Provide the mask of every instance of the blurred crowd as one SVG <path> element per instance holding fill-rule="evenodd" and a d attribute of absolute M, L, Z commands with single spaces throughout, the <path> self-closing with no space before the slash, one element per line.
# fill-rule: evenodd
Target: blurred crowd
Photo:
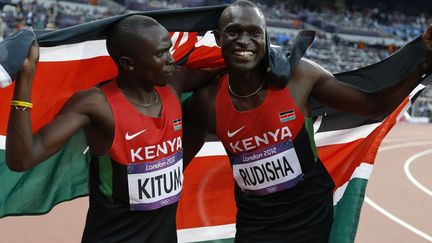
<path fill-rule="evenodd" d="M 329 32 L 344 34 L 355 34 L 380 37 L 389 37 L 404 41 L 407 41 L 421 34 L 428 24 L 432 22 L 432 16 L 426 12 L 418 12 L 404 13 L 397 10 L 389 10 L 382 7 L 351 6 L 348 8 L 336 8 L 333 6 L 322 5 L 306 8 L 299 5 L 287 4 L 278 4 L 270 6 L 264 5 L 260 7 L 266 11 L 273 21 L 278 20 L 285 20 L 289 19 L 297 23 L 300 28 L 306 23 Z"/>
<path fill-rule="evenodd" d="M 29 1 L 19 0 L 21 1 L 0 0 L 0 40 L 12 33 L 27 26 L 31 26 L 32 28 L 37 30 L 46 29 L 54 29 L 63 28 L 113 15 L 107 8 L 100 7 L 83 4 L 60 1 L 52 1 L 48 0 L 40 1 L 33 0 Z"/>
<path fill-rule="evenodd" d="M 430 13 L 420 12 L 403 13 L 396 10 L 389 10 L 379 6 L 367 7 L 351 6 L 347 8 L 338 8 L 328 5 L 303 6 L 299 4 L 283 3 L 286 1 L 278 1 L 274 4 L 266 4 L 270 1 L 258 1 L 268 19 L 269 25 L 273 25 L 278 27 L 299 29 L 312 26 L 327 32 L 339 34 L 354 34 L 379 37 L 389 37 L 405 42 L 419 35 L 432 20 Z M 0 0 L 1 14 L 0 23 L 1 29 L 0 38 L 24 26 L 32 26 L 36 29 L 55 28 L 62 28 L 120 13 L 109 8 L 89 5 L 84 2 L 91 3 L 98 1 L 86 0 L 72 0 L 68 1 L 48 0 Z M 115 0 L 126 7 L 120 10 L 124 12 L 134 10 L 140 11 L 170 8 L 175 8 L 228 3 L 233 1 L 227 0 L 169 0 L 161 1 L 139 0 Z"/>

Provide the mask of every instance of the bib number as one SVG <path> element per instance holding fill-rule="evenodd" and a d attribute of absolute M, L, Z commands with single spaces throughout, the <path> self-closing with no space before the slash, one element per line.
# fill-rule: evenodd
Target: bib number
<path fill-rule="evenodd" d="M 303 179 L 303 175 L 299 160 L 291 141 L 285 141 L 269 147 L 235 156 L 231 158 L 233 169 L 234 177 L 237 184 L 242 190 L 242 191 L 251 195 L 267 195 L 293 187 L 300 181 Z"/>
<path fill-rule="evenodd" d="M 145 211 L 157 209 L 174 203 L 179 200 L 183 182 L 183 156 L 181 151 L 179 151 L 170 156 L 153 162 L 137 163 L 132 163 L 128 165 L 128 182 L 130 206 L 131 211 Z"/>

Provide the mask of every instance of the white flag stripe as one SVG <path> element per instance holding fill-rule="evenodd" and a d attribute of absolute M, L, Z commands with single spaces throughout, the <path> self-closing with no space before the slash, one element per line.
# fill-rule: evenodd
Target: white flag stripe
<path fill-rule="evenodd" d="M 93 40 L 74 44 L 62 45 L 57 46 L 53 47 L 40 47 L 40 62 L 53 62 L 70 61 L 83 60 L 103 56 L 109 56 L 108 52 L 106 48 L 106 40 Z M 213 35 L 209 30 L 195 45 L 196 47 L 203 46 L 217 46 Z M 186 31 L 181 37 L 178 47 L 179 46 L 183 45 L 187 40 L 190 37 Z M 178 40 L 180 32 L 175 32 L 171 38 L 174 44 Z M 170 50 L 171 52 L 174 50 Z"/>
<path fill-rule="evenodd" d="M 5 150 L 6 136 L 0 135 L 0 150 Z"/>
<path fill-rule="evenodd" d="M 321 125 L 323 116 L 318 116 L 316 120 L 313 124 L 314 135 L 316 134 L 319 129 Z"/>
<path fill-rule="evenodd" d="M 411 96 L 409 100 L 402 110 L 398 115 L 396 119 L 396 121 L 399 121 L 401 118 L 402 117 L 404 116 L 405 112 L 407 112 L 407 111 L 411 106 L 412 105 L 411 100 Z"/>
<path fill-rule="evenodd" d="M 217 46 L 214 35 L 213 35 L 212 31 L 207 31 L 203 37 L 199 39 L 195 45 L 195 47 L 204 46 L 213 47 Z"/>
<path fill-rule="evenodd" d="M 359 179 L 369 179 L 370 176 L 373 168 L 372 164 L 365 163 L 361 163 L 355 170 L 351 177 L 349 181 L 345 183 L 341 186 L 337 188 L 333 195 L 333 205 L 336 205 L 343 196 L 347 186 L 350 180 L 356 178 Z"/>
<path fill-rule="evenodd" d="M 227 155 L 227 154 L 221 142 L 219 141 L 215 142 L 206 142 L 197 154 L 196 157 L 214 156 Z"/>
<path fill-rule="evenodd" d="M 420 84 L 412 91 L 411 92 L 409 96 L 412 97 L 427 86 L 424 86 L 426 85 Z"/>
<path fill-rule="evenodd" d="M 359 139 L 365 138 L 375 129 L 383 123 L 380 122 L 378 123 L 370 124 L 357 127 L 353 128 L 333 131 L 321 132 L 315 134 L 315 141 L 317 147 L 329 145 L 349 143 L 355 141 Z"/>
<path fill-rule="evenodd" d="M 203 227 L 199 227 L 187 229 L 177 230 L 178 240 L 179 243 L 188 242 L 198 242 L 214 240 L 225 239 L 230 238 L 234 238 L 236 230 L 235 228 L 235 224 L 228 224 L 226 225 L 213 226 Z"/>
<path fill-rule="evenodd" d="M 183 32 L 183 34 L 179 44 L 178 47 L 184 45 L 182 44 L 186 43 L 189 37 L 188 33 L 190 32 Z"/>
<path fill-rule="evenodd" d="M 411 106 L 412 104 L 412 97 L 413 97 L 419 92 L 423 90 L 426 86 L 422 84 L 419 84 L 409 95 L 409 100 L 405 106 L 402 110 L 398 115 L 396 119 L 396 121 L 399 121 L 401 118 L 407 111 Z"/>
<path fill-rule="evenodd" d="M 75 44 L 61 45 L 53 47 L 40 47 L 40 62 L 53 62 L 70 61 L 83 60 L 103 56 L 109 56 L 106 46 L 106 40 L 95 40 L 91 41 L 87 41 Z"/>
<path fill-rule="evenodd" d="M 12 82 L 12 80 L 10 76 L 1 64 L 0 65 L 0 88 L 3 88 L 11 84 Z"/>
<path fill-rule="evenodd" d="M 181 32 L 174 32 L 171 38 L 171 42 L 173 43 L 172 47 L 170 49 L 171 54 L 173 54 L 173 50 L 174 48 L 180 33 Z"/>

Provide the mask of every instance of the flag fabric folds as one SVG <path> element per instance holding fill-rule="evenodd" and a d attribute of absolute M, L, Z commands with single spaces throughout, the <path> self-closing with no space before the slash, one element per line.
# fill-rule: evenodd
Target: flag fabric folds
<path fill-rule="evenodd" d="M 382 140 L 399 118 L 430 80 L 428 76 L 391 115 L 377 120 L 371 120 L 361 116 L 336 111 L 311 100 L 316 144 L 318 149 L 318 154 L 335 182 L 334 200 L 335 216 L 330 242 L 353 242 L 368 178 L 372 170 L 376 153 Z M 40 47 L 40 58 L 32 90 L 32 101 L 34 105 L 32 112 L 32 122 L 34 131 L 50 121 L 66 101 L 74 92 L 94 86 L 101 82 L 115 78 L 117 71 L 107 52 L 105 45 L 105 35 L 109 26 L 127 15 L 122 15 L 50 32 L 35 33 Z M 87 194 L 87 172 L 89 157 L 82 131 L 75 135 L 60 152 L 34 168 L 24 173 L 10 172 L 5 163 L 5 151 L 6 130 L 13 88 L 13 84 L 0 90 L 0 183 L 3 187 L 0 191 L 0 217 L 13 215 L 40 214 L 48 212 L 55 204 Z M 179 242 L 214 241 L 224 239 L 229 243 L 235 234 L 235 215 L 236 211 L 233 195 L 233 181 L 231 168 L 225 151 L 219 141 L 207 142 L 185 172 L 184 190 L 181 197 L 177 215 Z M 224 63 L 211 31 L 217 27 L 218 18 L 224 6 L 139 13 L 153 17 L 169 30 L 173 46 L 171 52 L 177 64 L 197 68 L 223 67 Z M 416 38 L 390 57 L 376 64 L 352 71 L 335 75 L 342 81 L 369 91 L 377 90 L 400 81 L 424 59 L 420 38 Z M 1 68 L 8 74 L 3 86 L 9 83 L 16 74 L 23 59 L 22 53 L 16 52 L 15 42 L 0 43 L 0 49 L 6 48 L 10 55 L 0 61 Z"/>

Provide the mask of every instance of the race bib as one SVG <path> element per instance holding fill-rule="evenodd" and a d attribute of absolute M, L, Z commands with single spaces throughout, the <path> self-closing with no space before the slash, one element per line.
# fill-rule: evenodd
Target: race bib
<path fill-rule="evenodd" d="M 128 182 L 130 206 L 131 211 L 145 211 L 157 209 L 174 203 L 179 200 L 183 182 L 183 155 L 181 151 L 179 151 L 168 157 L 156 161 L 143 163 L 132 163 L 128 165 Z"/>
<path fill-rule="evenodd" d="M 303 179 L 303 173 L 295 150 L 291 141 L 285 141 L 266 148 L 234 156 L 231 159 L 233 166 L 234 177 L 237 184 L 242 190 L 242 191 L 251 195 L 267 195 L 293 187 L 300 181 Z"/>

